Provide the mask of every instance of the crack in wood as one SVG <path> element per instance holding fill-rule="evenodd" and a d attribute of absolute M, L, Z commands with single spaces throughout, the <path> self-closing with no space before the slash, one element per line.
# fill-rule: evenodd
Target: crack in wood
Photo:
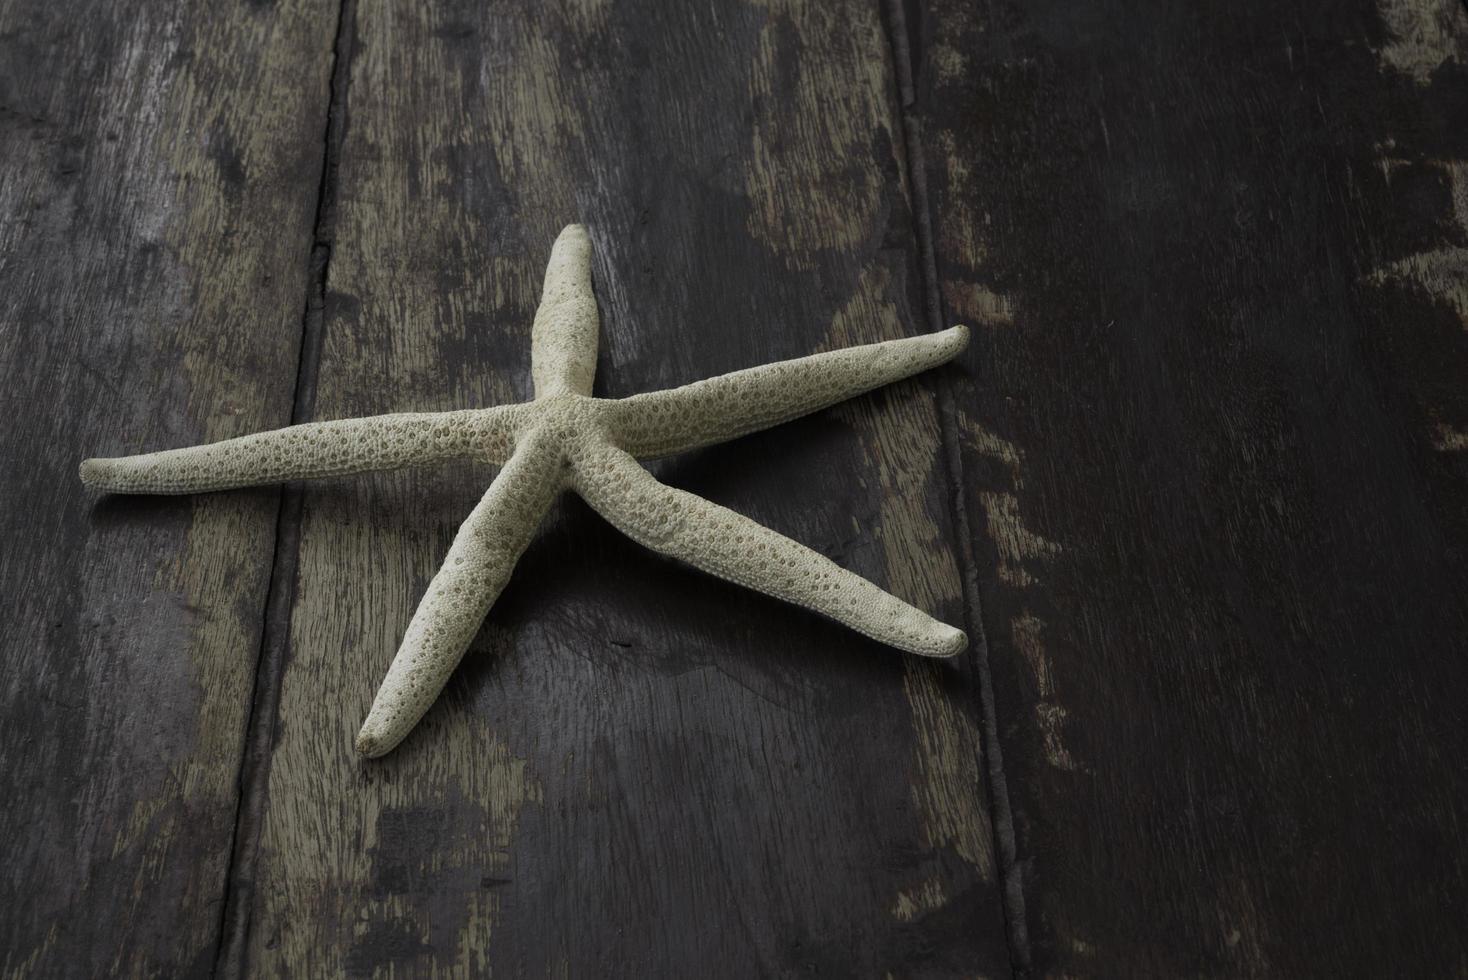
<path fill-rule="evenodd" d="M 1028 975 L 1030 958 L 1021 868 L 1017 860 L 1014 826 L 999 741 L 997 713 L 988 662 L 988 645 L 983 623 L 972 536 L 963 496 L 964 488 L 952 381 L 941 378 L 934 383 L 938 399 L 941 442 L 949 478 L 950 496 L 961 557 L 966 630 L 971 638 L 971 654 L 979 682 L 984 755 L 987 762 L 994 852 L 998 855 L 1011 966 L 1016 976 Z M 901 122 L 909 192 L 915 217 L 924 297 L 931 331 L 943 328 L 942 306 L 921 136 L 912 108 L 916 101 L 911 54 L 911 39 L 903 0 L 885 0 L 888 18 L 888 33 L 898 91 L 898 113 Z"/>
<path fill-rule="evenodd" d="M 212 975 L 244 976 L 260 832 L 265 807 L 280 694 L 289 647 L 299 559 L 303 490 L 298 483 L 281 489 L 270 578 L 268 582 L 255 684 L 240 767 L 238 807 L 221 911 L 218 943 Z M 356 0 L 341 0 L 332 44 L 327 119 L 317 200 L 291 424 L 308 421 L 313 416 L 324 329 L 326 295 L 335 226 L 340 152 L 345 129 L 345 107 L 356 18 Z"/>

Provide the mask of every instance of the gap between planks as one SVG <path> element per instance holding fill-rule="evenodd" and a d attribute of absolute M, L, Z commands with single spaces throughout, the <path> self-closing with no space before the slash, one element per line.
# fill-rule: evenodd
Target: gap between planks
<path fill-rule="evenodd" d="M 1004 913 L 1011 966 L 1016 976 L 1027 977 L 1031 966 L 1021 869 L 1016 859 L 1016 845 L 1012 814 L 999 741 L 997 715 L 989 666 L 973 543 L 964 496 L 965 491 L 956 419 L 954 385 L 950 377 L 941 377 L 934 383 L 939 405 L 939 425 L 948 478 L 962 571 L 965 626 L 972 640 L 972 658 L 979 682 L 979 695 L 994 847 L 999 859 Z M 944 328 L 944 319 L 919 122 L 912 110 L 916 101 L 905 0 L 881 0 L 885 10 L 896 84 L 910 203 L 913 210 L 929 333 Z"/>
<path fill-rule="evenodd" d="M 290 483 L 281 490 L 271 571 L 267 589 L 254 689 L 245 734 L 239 777 L 238 805 L 212 975 L 234 977 L 244 976 L 261 824 L 266 800 L 281 687 L 289 645 L 297 578 L 303 497 L 302 484 Z M 327 118 L 303 312 L 297 371 L 290 422 L 293 426 L 313 418 L 324 330 L 325 300 L 335 230 L 339 164 L 344 131 L 345 103 L 355 31 L 356 0 L 340 0 L 331 51 Z"/>

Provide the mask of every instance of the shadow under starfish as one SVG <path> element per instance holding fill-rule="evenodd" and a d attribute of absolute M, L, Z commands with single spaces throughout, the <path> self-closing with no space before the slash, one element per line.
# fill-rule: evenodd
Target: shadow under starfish
<path fill-rule="evenodd" d="M 589 236 L 581 225 L 564 228 L 553 247 L 532 332 L 533 401 L 509 406 L 437 413 L 406 413 L 303 424 L 196 447 L 81 463 L 80 477 L 91 488 L 128 493 L 181 494 L 387 469 L 464 457 L 485 459 L 503 467 L 463 525 L 413 617 L 355 744 L 370 757 L 387 753 L 407 735 L 440 693 L 558 493 L 569 488 L 635 542 L 729 581 L 814 610 L 882 643 L 922 656 L 951 657 L 966 647 L 966 636 L 810 549 L 724 507 L 656 481 L 637 461 L 712 445 L 787 421 L 951 360 L 967 345 L 968 331 L 962 325 L 931 335 L 861 346 L 755 367 L 675 388 L 616 400 L 591 398 L 600 319 L 591 281 Z"/>

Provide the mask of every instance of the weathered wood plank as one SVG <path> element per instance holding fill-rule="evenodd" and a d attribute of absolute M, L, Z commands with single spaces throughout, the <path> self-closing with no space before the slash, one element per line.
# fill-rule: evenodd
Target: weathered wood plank
<path fill-rule="evenodd" d="M 919 89 L 942 293 L 950 316 L 981 326 L 967 358 L 974 382 L 964 401 L 965 454 L 997 704 L 1035 972 L 1048 975 L 1448 976 L 1468 971 L 1468 859 L 1462 841 L 1468 617 L 1468 321 L 1468 11 L 1456 0 L 1192 4 L 928 0 L 922 22 Z"/>
<path fill-rule="evenodd" d="M 0 972 L 7 976 L 181 975 L 208 972 L 214 956 L 236 810 L 239 764 L 274 538 L 276 490 L 169 501 L 91 497 L 75 477 L 80 457 L 198 442 L 280 424 L 289 414 L 326 97 L 323 46 L 329 49 L 331 18 L 310 4 L 185 9 L 154 2 L 58 4 L 25 1 L 0 4 L 0 444 L 0 587 L 10 608 L 0 638 L 0 837 L 7 853 L 0 897 Z"/>
<path fill-rule="evenodd" d="M 656 558 L 620 537 L 577 501 L 558 506 L 442 699 L 403 746 L 380 762 L 360 763 L 351 743 L 421 592 L 492 472 L 470 466 L 323 484 L 306 496 L 292 641 L 264 815 L 246 967 L 267 974 L 408 970 L 443 974 L 736 975 L 794 972 L 996 975 L 1008 969 L 978 742 L 976 688 L 967 670 L 917 664 L 804 613 Z M 463 407 L 529 396 L 529 327 L 550 242 L 566 222 L 590 225 L 604 322 L 598 393 L 621 395 L 819 349 L 924 330 L 892 75 L 880 15 L 875 4 L 365 4 L 355 19 L 317 416 Z M 786 532 L 941 615 L 963 617 L 931 377 L 787 427 L 663 465 L 660 475 Z"/>

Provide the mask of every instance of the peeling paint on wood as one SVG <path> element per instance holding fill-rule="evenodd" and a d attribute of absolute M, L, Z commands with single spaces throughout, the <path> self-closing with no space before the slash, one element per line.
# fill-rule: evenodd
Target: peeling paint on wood
<path fill-rule="evenodd" d="M 1444 452 L 1459 452 L 1468 450 L 1468 431 L 1461 430 L 1439 423 L 1436 430 L 1433 442 L 1434 448 Z"/>
<path fill-rule="evenodd" d="M 915 887 L 899 893 L 893 905 L 891 912 L 894 918 L 904 922 L 911 922 L 940 909 L 946 904 L 947 898 L 942 879 L 930 879 Z"/>
<path fill-rule="evenodd" d="M 1451 203 L 1451 219 L 1447 223 L 1447 242 L 1394 261 L 1372 274 L 1372 281 L 1379 285 L 1394 280 L 1403 280 L 1417 284 L 1430 295 L 1446 303 L 1457 315 L 1464 329 L 1468 331 L 1468 162 L 1457 160 L 1446 163 L 1431 162 L 1427 166 L 1440 172 Z M 1381 163 L 1388 180 L 1401 168 L 1418 169 L 1412 161 L 1384 158 Z M 1462 33 L 1468 37 L 1468 25 Z"/>
<path fill-rule="evenodd" d="M 1387 38 L 1378 51 L 1384 64 L 1411 77 L 1420 85 L 1428 85 L 1434 72 L 1447 61 L 1468 64 L 1468 14 L 1460 0 L 1378 0 L 1378 7 Z"/>
<path fill-rule="evenodd" d="M 1026 563 L 1055 555 L 1061 551 L 1060 545 L 1029 529 L 1020 514 L 1019 500 L 1014 494 L 1006 492 L 981 492 L 978 496 L 986 518 L 986 527 L 999 556 L 998 576 L 1011 586 L 1026 587 L 1036 582 Z"/>

